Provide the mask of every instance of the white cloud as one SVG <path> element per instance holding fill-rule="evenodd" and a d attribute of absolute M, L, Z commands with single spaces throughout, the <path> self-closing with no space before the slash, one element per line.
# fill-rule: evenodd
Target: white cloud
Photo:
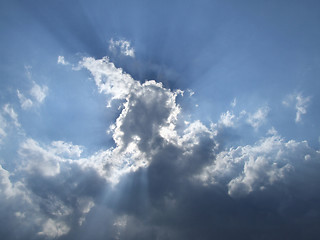
<path fill-rule="evenodd" d="M 132 89 L 126 100 L 123 110 L 116 122 L 115 132 L 113 136 L 116 143 L 122 148 L 127 146 L 136 135 L 139 139 L 138 144 L 139 149 L 145 152 L 149 152 L 152 147 L 153 141 L 158 136 L 161 128 L 163 133 L 164 132 L 172 131 L 174 127 L 175 121 L 180 111 L 179 105 L 178 107 L 175 101 L 176 97 L 180 92 L 173 92 L 167 89 L 163 88 L 162 84 L 151 80 L 152 81 L 146 81 L 143 85 L 136 81 L 136 87 Z"/>
<path fill-rule="evenodd" d="M 272 128 L 268 130 L 267 134 L 270 135 L 278 135 L 278 134 L 277 130 L 273 127 Z"/>
<path fill-rule="evenodd" d="M 37 175 L 47 177 L 54 177 L 60 174 L 62 169 L 69 165 L 78 165 L 82 170 L 92 169 L 101 177 L 105 179 L 109 182 L 115 185 L 119 182 L 120 177 L 127 173 L 134 171 L 141 167 L 146 167 L 148 163 L 145 157 L 138 149 L 134 141 L 130 143 L 124 151 L 121 150 L 122 145 L 115 148 L 111 148 L 106 150 L 102 150 L 92 155 L 85 158 L 80 158 L 84 147 L 61 141 L 54 141 L 49 145 L 44 145 L 40 146 L 38 142 L 30 138 L 23 141 L 18 152 L 20 157 L 21 162 L 20 171 L 26 172 L 30 175 Z"/>
<path fill-rule="evenodd" d="M 232 102 L 230 104 L 232 108 L 236 107 L 237 103 L 237 99 L 235 97 Z"/>
<path fill-rule="evenodd" d="M 193 90 L 189 89 L 187 89 L 187 93 L 188 92 L 190 97 L 194 95 L 195 93 Z"/>
<path fill-rule="evenodd" d="M 116 229 L 117 230 L 115 239 L 118 240 L 122 239 L 121 238 L 121 235 L 122 231 L 126 228 L 128 220 L 128 216 L 126 215 L 121 216 L 117 217 L 113 224 L 113 225 Z"/>
<path fill-rule="evenodd" d="M 17 114 L 12 107 L 8 104 L 7 104 L 5 105 L 4 105 L 3 109 L 6 114 L 8 114 L 13 121 L 15 126 L 18 127 L 20 127 L 20 124 L 18 120 L 18 116 Z"/>
<path fill-rule="evenodd" d="M 61 221 L 57 221 L 52 219 L 48 219 L 43 225 L 42 227 L 42 231 L 37 234 L 42 235 L 44 235 L 51 238 L 57 238 L 68 233 L 70 229 L 65 223 Z"/>
<path fill-rule="evenodd" d="M 2 111 L 0 111 L 0 144 L 4 143 L 3 142 L 3 140 L 7 135 L 7 131 L 9 127 L 13 125 L 18 128 L 20 127 L 20 124 L 18 120 L 18 115 L 11 106 L 10 104 L 6 104 L 2 107 Z M 13 123 L 12 125 L 10 124 Z"/>
<path fill-rule="evenodd" d="M 111 95 L 111 99 L 121 99 L 125 100 L 122 111 L 110 131 L 113 132 L 113 138 L 116 144 L 116 148 L 101 151 L 87 159 L 81 159 L 76 162 L 84 168 L 91 167 L 95 169 L 111 183 L 117 184 L 121 176 L 129 172 L 133 172 L 142 167 L 148 167 L 154 155 L 163 148 L 162 144 L 173 144 L 181 149 L 185 149 L 186 153 L 192 153 L 191 149 L 195 147 L 200 142 L 200 138 L 204 135 L 214 136 L 214 133 L 198 121 L 189 124 L 187 128 L 182 134 L 178 134 L 175 128 L 180 111 L 180 107 L 176 102 L 176 98 L 178 94 L 183 94 L 182 90 L 172 91 L 163 87 L 161 83 L 150 80 L 142 84 L 138 81 L 135 81 L 130 75 L 123 72 L 121 68 L 116 68 L 112 62 L 105 56 L 103 59 L 85 58 L 80 62 L 80 66 L 88 69 L 94 77 L 96 84 L 102 93 Z"/>
<path fill-rule="evenodd" d="M 85 214 L 89 213 L 90 211 L 95 205 L 94 201 L 90 198 L 86 197 L 88 198 L 82 198 L 78 199 L 77 204 L 79 205 L 79 209 L 81 213 L 82 211 L 83 216 L 79 218 L 79 222 L 78 222 L 80 226 L 82 225 L 85 220 Z"/>
<path fill-rule="evenodd" d="M 7 134 L 5 130 L 7 126 L 7 122 L 6 121 L 0 112 L 0 144 L 1 144 L 3 140 L 6 136 Z"/>
<path fill-rule="evenodd" d="M 96 83 L 101 93 L 109 94 L 112 96 L 111 100 L 116 99 L 125 99 L 133 87 L 134 88 L 138 83 L 128 74 L 123 72 L 122 68 L 116 68 L 114 64 L 110 62 L 108 56 L 97 60 L 93 58 L 89 57 L 87 58 L 83 58 L 79 65 L 89 70 L 94 77 Z M 108 105 L 110 106 L 111 101 Z"/>
<path fill-rule="evenodd" d="M 295 123 L 296 122 L 301 122 L 302 119 L 302 115 L 306 114 L 308 105 L 311 99 L 311 97 L 310 96 L 306 97 L 303 97 L 301 93 L 297 93 L 299 94 L 292 94 L 287 96 L 282 102 L 282 104 L 288 107 L 294 106 L 296 111 Z"/>
<path fill-rule="evenodd" d="M 33 103 L 31 99 L 27 98 L 18 90 L 17 89 L 17 93 L 20 103 L 20 104 L 22 108 L 23 109 L 25 110 L 31 108 L 33 105 Z"/>
<path fill-rule="evenodd" d="M 261 107 L 263 108 L 259 108 L 255 113 L 251 114 L 250 113 L 248 114 L 247 123 L 248 123 L 255 129 L 257 129 L 264 123 L 269 112 L 269 108 L 267 107 Z"/>
<path fill-rule="evenodd" d="M 35 100 L 31 100 L 31 99 L 26 97 L 20 90 L 17 90 L 17 95 L 19 99 L 21 107 L 21 108 L 25 110 L 29 109 L 34 106 L 43 102 L 46 97 L 48 93 L 48 87 L 44 85 L 42 86 L 38 85 L 37 83 L 33 81 L 33 85 L 29 92 L 30 96 Z"/>
<path fill-rule="evenodd" d="M 82 147 L 78 145 L 73 145 L 73 144 L 69 142 L 59 141 L 53 141 L 51 144 L 51 151 L 55 154 L 62 156 L 71 157 L 80 157 L 82 152 L 83 152 L 83 147 Z"/>
<path fill-rule="evenodd" d="M 82 213 L 86 213 L 90 212 L 90 209 L 95 205 L 92 199 L 90 198 L 82 198 L 78 200 L 79 207 Z"/>
<path fill-rule="evenodd" d="M 1 205 L 3 206 L 8 203 L 16 204 L 17 202 L 15 201 L 18 201 L 19 205 L 30 204 L 32 203 L 30 193 L 29 191 L 21 179 L 16 179 L 16 177 L 11 173 L 7 170 L 3 168 L 0 163 L 0 211 L 1 209 Z M 12 176 L 16 180 L 14 181 L 10 180 Z M 16 207 L 15 212 L 17 209 Z"/>
<path fill-rule="evenodd" d="M 31 80 L 32 79 L 32 75 L 31 71 L 32 67 L 28 65 L 26 65 L 25 68 L 26 75 L 29 80 Z"/>
<path fill-rule="evenodd" d="M 49 151 L 41 147 L 38 142 L 32 139 L 28 139 L 22 143 L 19 150 L 19 154 L 22 159 L 22 164 L 24 171 L 31 173 L 36 173 L 45 176 L 54 176 L 60 173 L 60 163 L 62 160 L 60 157 Z"/>
<path fill-rule="evenodd" d="M 58 56 L 57 63 L 60 64 L 65 65 L 69 65 L 69 62 L 66 61 L 64 57 L 65 56 Z"/>
<path fill-rule="evenodd" d="M 10 173 L 6 170 L 0 165 L 0 195 L 2 198 L 6 198 L 6 199 L 14 197 L 20 194 L 22 194 L 22 192 L 20 188 L 22 185 L 20 182 L 13 184 L 10 179 Z"/>
<path fill-rule="evenodd" d="M 220 115 L 219 122 L 218 120 L 219 127 L 238 127 L 245 122 L 250 125 L 256 130 L 266 121 L 266 118 L 269 112 L 269 108 L 267 107 L 262 107 L 257 110 L 257 111 L 253 113 L 249 113 L 244 110 L 240 112 L 237 116 L 233 113 L 233 111 L 228 110 Z M 236 99 L 234 99 L 234 100 L 231 104 L 231 105 L 236 106 Z"/>
<path fill-rule="evenodd" d="M 111 39 L 109 42 L 109 50 L 113 52 L 116 52 L 118 49 L 122 55 L 133 57 L 135 56 L 135 53 L 134 48 L 131 47 L 131 43 L 129 41 L 123 40 L 116 40 Z"/>
<path fill-rule="evenodd" d="M 234 121 L 235 115 L 229 111 L 226 112 L 221 114 L 220 117 L 219 123 L 226 127 L 230 127 L 234 126 Z"/>
<path fill-rule="evenodd" d="M 216 132 L 212 129 L 208 129 L 201 121 L 197 120 L 189 124 L 187 128 L 185 129 L 184 130 L 182 136 L 179 136 L 178 146 L 183 148 L 187 153 L 190 153 L 190 149 L 193 149 L 196 145 L 200 144 L 200 139 L 204 136 L 208 137 L 209 138 L 213 138 L 216 134 Z"/>
<path fill-rule="evenodd" d="M 45 86 L 41 86 L 37 84 L 34 82 L 33 81 L 33 86 L 31 90 L 30 89 L 30 94 L 34 97 L 37 102 L 42 103 L 45 98 L 46 98 L 48 90 L 48 87 L 44 85 Z"/>
<path fill-rule="evenodd" d="M 131 83 L 136 86 L 130 90 L 130 94 L 128 91 L 122 111 L 111 130 L 113 134 L 113 138 L 116 144 L 116 148 L 101 151 L 87 159 L 81 159 L 77 161 L 83 168 L 90 167 L 97 169 L 100 175 L 105 177 L 111 184 L 116 184 L 119 180 L 121 176 L 129 172 L 133 172 L 142 167 L 144 168 L 148 166 L 153 153 L 157 151 L 157 142 L 162 137 L 168 140 L 172 137 L 177 143 L 176 135 L 174 129 L 177 116 L 181 110 L 175 101 L 177 95 L 179 91 L 173 92 L 167 89 L 163 88 L 162 84 L 154 81 L 148 81 L 143 84 L 137 82 Z"/>
<path fill-rule="evenodd" d="M 281 181 L 284 181 L 298 169 L 306 168 L 305 164 L 305 160 L 316 162 L 320 159 L 320 153 L 310 148 L 306 141 L 299 142 L 292 140 L 287 142 L 273 131 L 272 132 L 273 136 L 264 138 L 254 145 L 241 146 L 220 152 L 217 156 L 215 162 L 204 169 L 201 175 L 198 176 L 205 184 L 226 184 L 228 188 L 228 194 L 234 197 L 244 196 L 253 191 L 259 190 L 263 190 L 268 187 Z"/>
<path fill-rule="evenodd" d="M 78 145 L 74 145 L 71 143 L 60 141 L 54 141 L 49 145 L 40 146 L 38 142 L 33 139 L 29 138 L 21 143 L 20 148 L 18 152 L 22 162 L 22 167 L 23 171 L 29 172 L 31 174 L 35 173 L 39 174 L 43 176 L 55 176 L 60 173 L 61 163 L 68 162 L 72 162 L 71 158 L 80 158 L 81 154 L 83 150 L 83 147 Z"/>
<path fill-rule="evenodd" d="M 115 220 L 113 225 L 119 227 L 123 228 L 124 227 L 127 225 L 127 216 L 125 215 L 123 216 L 118 217 L 116 220 Z"/>
<path fill-rule="evenodd" d="M 38 103 L 42 103 L 46 96 L 48 91 L 48 87 L 44 85 L 42 86 L 38 85 L 35 81 L 33 81 L 33 85 L 29 93 Z M 20 103 L 23 109 L 25 109 L 30 108 L 33 104 L 33 102 L 29 99 L 24 96 L 19 90 L 17 90 L 17 94 L 20 101 Z M 27 78 L 31 81 L 32 80 L 31 69 L 33 67 L 29 66 L 25 66 Z"/>
<path fill-rule="evenodd" d="M 301 121 L 301 117 L 302 115 L 307 113 L 307 107 L 310 100 L 310 97 L 304 97 L 300 94 L 299 93 L 296 97 L 296 103 L 295 107 L 297 111 L 295 120 L 296 122 L 300 122 Z"/>

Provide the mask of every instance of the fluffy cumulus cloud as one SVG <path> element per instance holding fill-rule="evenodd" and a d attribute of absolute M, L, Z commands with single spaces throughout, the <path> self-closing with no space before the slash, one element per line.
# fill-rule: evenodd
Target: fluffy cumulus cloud
<path fill-rule="evenodd" d="M 114 63 L 110 62 L 108 56 L 97 60 L 91 57 L 83 59 L 80 63 L 80 67 L 81 66 L 89 70 L 93 76 L 95 80 L 97 86 L 100 92 L 110 95 L 112 100 L 117 99 L 125 99 L 133 87 L 139 83 L 133 79 L 129 74 L 123 72 L 122 68 L 116 68 Z"/>
<path fill-rule="evenodd" d="M 274 130 L 269 132 L 274 135 L 262 139 L 254 145 L 241 146 L 223 151 L 218 154 L 213 164 L 205 167 L 203 173 L 199 176 L 203 183 L 208 184 L 224 183 L 228 188 L 228 193 L 230 196 L 237 197 L 245 196 L 254 191 L 264 191 L 274 185 L 287 183 L 288 179 L 293 177 L 304 168 L 309 168 L 310 173 L 312 172 L 314 178 L 316 174 L 311 168 L 320 164 L 319 160 L 320 152 L 309 147 L 306 141 L 299 142 L 292 140 L 287 142 L 277 134 Z"/>
<path fill-rule="evenodd" d="M 26 136 L 19 144 L 14 168 L 2 165 L 0 169 L 1 203 L 0 207 L 1 219 L 6 219 L 1 228 L 1 235 L 8 239 L 179 239 L 287 239 L 313 239 L 320 234 L 317 225 L 320 219 L 319 190 L 320 152 L 310 147 L 306 141 L 285 140 L 273 128 L 256 143 L 227 148 L 220 142 L 224 128 L 236 129 L 241 119 L 255 129 L 259 128 L 267 118 L 269 108 L 260 108 L 254 113 L 241 112 L 239 116 L 230 111 L 223 113 L 218 123 L 207 126 L 199 120 L 185 122 L 187 118 L 177 100 L 184 91 L 168 89 L 156 80 L 138 81 L 118 67 L 107 57 L 100 59 L 85 57 L 79 63 L 79 68 L 87 71 L 94 79 L 97 87 L 109 100 L 109 107 L 120 103 L 119 114 L 110 129 L 114 143 L 113 147 L 101 150 L 91 155 L 84 154 L 85 147 L 59 140 L 44 144 Z M 47 89 L 34 84 L 29 96 L 39 103 L 46 97 Z M 0 121 L 7 122 L 4 113 L 14 122 L 17 117 L 9 106 L 3 109 Z M 0 131 L 0 136 L 5 136 L 5 127 Z M 123 43 L 112 43 L 121 49 Z M 62 56 L 59 63 L 64 64 L 65 60 Z M 305 107 L 305 102 L 297 105 Z"/>
<path fill-rule="evenodd" d="M 22 159 L 22 166 L 23 170 L 28 172 L 32 174 L 37 174 L 45 176 L 54 176 L 60 173 L 60 163 L 62 160 L 55 154 L 42 148 L 34 139 L 28 139 L 22 143 L 19 150 L 19 154 Z"/>

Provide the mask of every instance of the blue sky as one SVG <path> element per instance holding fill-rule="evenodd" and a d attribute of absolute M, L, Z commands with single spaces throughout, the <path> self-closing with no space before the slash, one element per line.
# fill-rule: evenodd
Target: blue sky
<path fill-rule="evenodd" d="M 214 239 L 232 239 L 240 234 L 245 239 L 282 239 L 285 235 L 293 239 L 315 239 L 319 234 L 316 225 L 320 217 L 320 210 L 316 203 L 319 198 L 318 183 L 320 131 L 319 95 L 320 59 L 320 6 L 318 1 L 182 1 L 59 1 L 6 1 L 0 2 L 0 45 L 2 56 L 0 60 L 0 204 L 0 233 L 7 239 L 88 239 Z"/>

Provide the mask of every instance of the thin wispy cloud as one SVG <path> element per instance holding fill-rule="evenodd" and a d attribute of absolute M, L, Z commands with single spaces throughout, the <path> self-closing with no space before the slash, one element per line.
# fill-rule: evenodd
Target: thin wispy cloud
<path fill-rule="evenodd" d="M 118 52 L 124 56 L 135 57 L 135 51 L 133 47 L 131 47 L 131 43 L 129 41 L 125 40 L 116 40 L 110 39 L 109 44 L 109 50 L 116 53 Z"/>
<path fill-rule="evenodd" d="M 248 123 L 255 129 L 257 129 L 265 122 L 267 117 L 270 110 L 269 107 L 264 107 L 260 108 L 255 112 L 253 114 L 249 113 L 248 115 L 247 122 Z"/>
<path fill-rule="evenodd" d="M 48 87 L 45 85 L 41 86 L 37 84 L 37 83 L 33 81 L 33 85 L 31 89 L 30 90 L 28 96 L 31 98 L 27 98 L 18 88 L 17 91 L 17 95 L 20 102 L 21 108 L 25 110 L 29 109 L 36 105 L 43 103 L 43 102 L 47 96 L 48 92 Z"/>
<path fill-rule="evenodd" d="M 295 122 L 298 123 L 302 121 L 302 115 L 306 114 L 307 112 L 307 108 L 310 102 L 311 98 L 310 96 L 305 97 L 300 93 L 296 94 L 293 94 L 289 95 L 282 101 L 283 105 L 287 106 L 288 107 L 294 107 L 296 111 L 296 113 Z"/>
<path fill-rule="evenodd" d="M 57 63 L 63 65 L 69 65 L 69 62 L 65 61 L 65 60 L 64 56 L 58 56 Z"/>
<path fill-rule="evenodd" d="M 24 94 L 22 94 L 18 89 L 17 91 L 17 95 L 19 99 L 22 109 L 26 110 L 27 109 L 31 108 L 33 105 L 33 101 L 30 99 L 25 97 Z"/>
<path fill-rule="evenodd" d="M 20 126 L 20 124 L 18 120 L 18 116 L 17 114 L 12 107 L 8 104 L 6 104 L 3 108 L 4 113 L 5 113 L 10 116 L 10 117 L 13 121 L 15 126 L 18 127 Z"/>
<path fill-rule="evenodd" d="M 231 101 L 230 106 L 234 108 L 234 106 L 235 108 L 237 104 L 237 100 L 235 97 L 232 102 Z"/>

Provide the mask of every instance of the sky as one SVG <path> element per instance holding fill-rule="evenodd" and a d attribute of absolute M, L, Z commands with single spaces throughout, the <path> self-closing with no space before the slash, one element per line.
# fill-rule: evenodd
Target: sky
<path fill-rule="evenodd" d="M 169 240 L 244 239 L 248 240 L 273 239 L 318 239 L 320 216 L 320 126 L 320 5 L 319 1 L 205 0 L 164 1 L 130 0 L 29 0 L 1 0 L 0 8 L 0 239 L 56 239 Z"/>

